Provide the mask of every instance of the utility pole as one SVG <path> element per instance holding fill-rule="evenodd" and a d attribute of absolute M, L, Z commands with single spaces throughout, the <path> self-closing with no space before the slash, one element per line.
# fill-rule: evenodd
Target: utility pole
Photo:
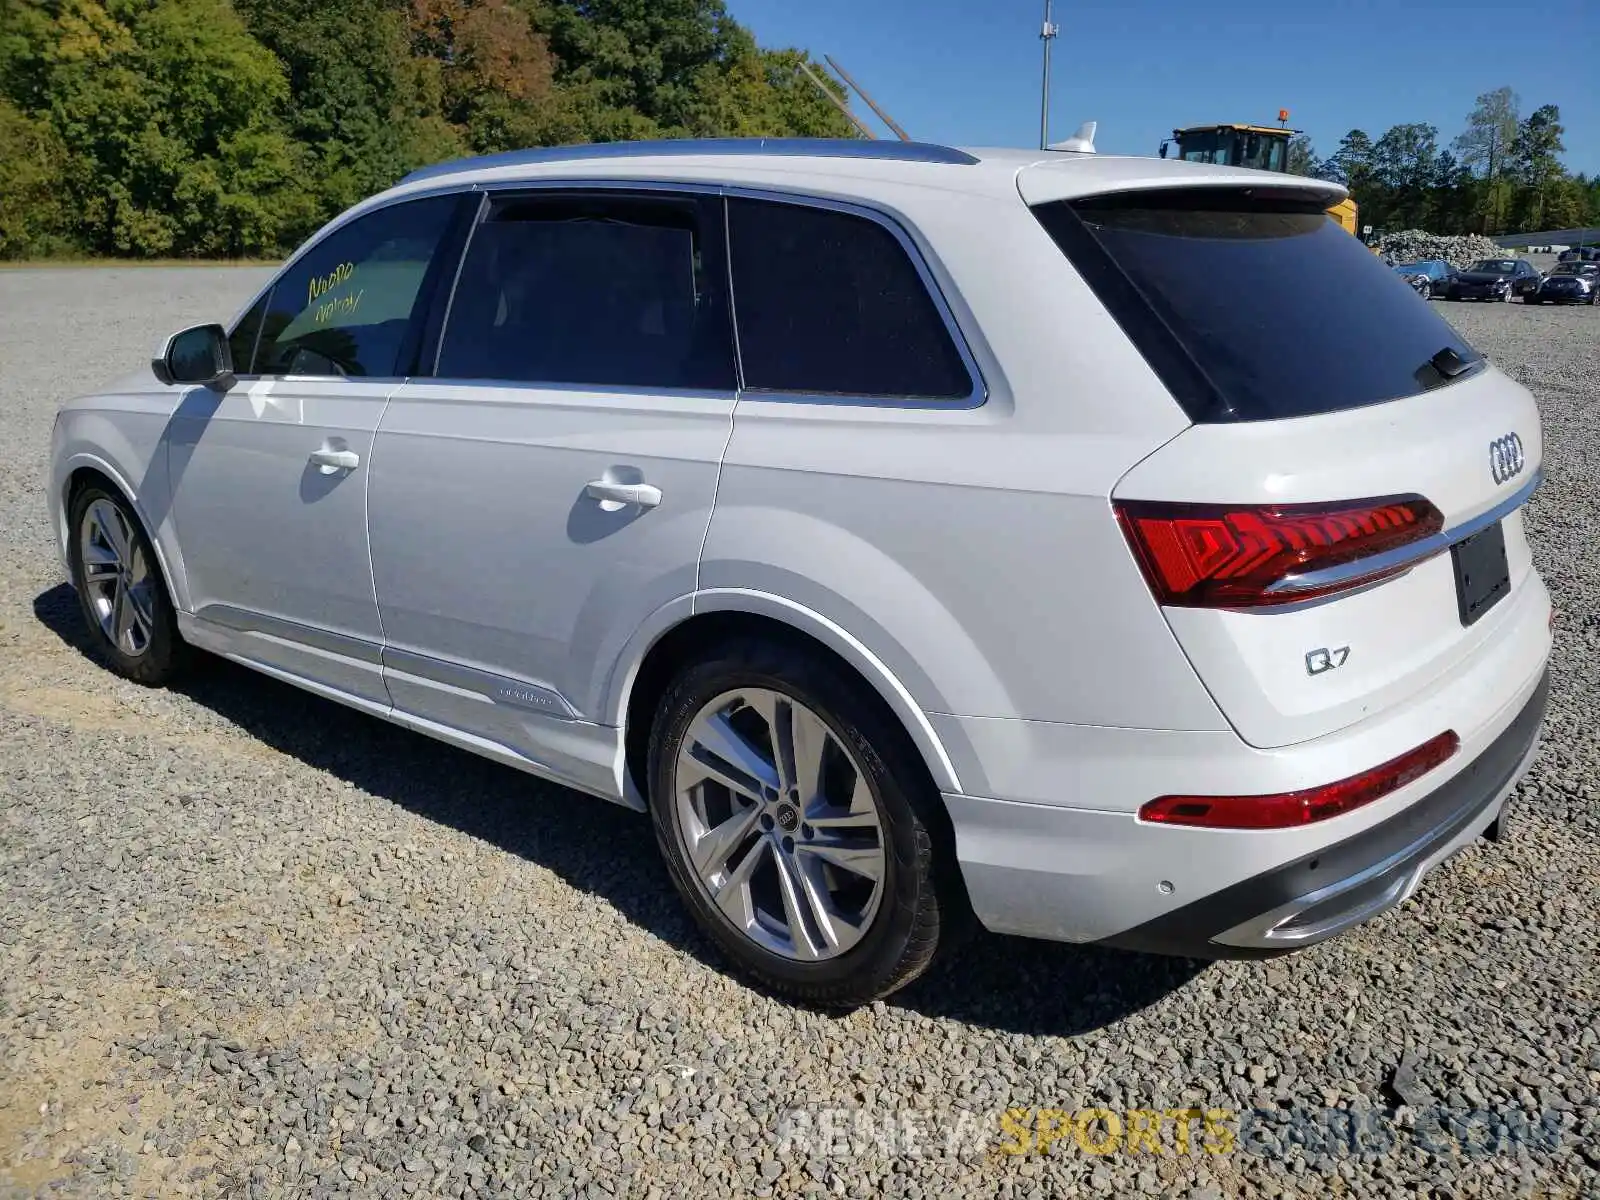
<path fill-rule="evenodd" d="M 1040 127 L 1040 150 L 1048 148 L 1048 136 L 1050 84 L 1051 46 L 1060 29 L 1052 20 L 1053 0 L 1045 0 L 1044 9 L 1044 17 L 1040 37 L 1043 42 L 1043 64 Z"/>

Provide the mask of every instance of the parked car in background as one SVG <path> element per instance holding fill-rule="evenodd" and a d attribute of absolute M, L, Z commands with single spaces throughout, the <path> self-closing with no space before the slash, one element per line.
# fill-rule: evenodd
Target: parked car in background
<path fill-rule="evenodd" d="M 1575 247 L 1562 251 L 1558 256 L 1558 262 L 1593 262 L 1600 263 L 1600 246 L 1594 247 Z"/>
<path fill-rule="evenodd" d="M 730 960 L 772 989 L 808 1003 L 858 1004 L 910 982 L 974 917 L 995 932 L 1205 957 L 1259 957 L 1319 942 L 1403 902 L 1435 866 L 1491 829 L 1535 752 L 1548 688 L 1551 606 L 1524 533 L 1522 510 L 1543 476 L 1535 399 L 1426 306 L 1404 298 L 1367 248 L 1326 216 L 1344 190 L 1319 180 L 1183 162 L 874 141 L 753 139 L 631 143 L 513 152 L 423 169 L 330 222 L 230 321 L 175 333 L 143 369 L 58 412 L 49 516 L 93 645 L 109 668 L 149 686 L 173 680 L 193 646 L 524 771 L 647 814 L 683 904 Z M 545 788 L 522 818 L 536 831 L 540 806 L 576 800 Z M 1389 936 L 1425 937 L 1414 919 Z"/>
<path fill-rule="evenodd" d="M 1594 305 L 1600 302 L 1600 263 L 1568 261 L 1558 263 L 1544 279 L 1536 293 L 1525 299 L 1526 303 L 1587 304 Z"/>
<path fill-rule="evenodd" d="M 1445 288 L 1444 297 L 1450 300 L 1485 300 L 1508 301 L 1514 296 L 1527 296 L 1536 292 L 1542 275 L 1530 262 L 1520 259 L 1482 259 L 1452 279 Z"/>
<path fill-rule="evenodd" d="M 1454 267 L 1443 260 L 1426 260 L 1396 265 L 1393 269 L 1412 286 L 1417 293 L 1425 298 L 1443 295 L 1448 284 L 1457 274 Z"/>

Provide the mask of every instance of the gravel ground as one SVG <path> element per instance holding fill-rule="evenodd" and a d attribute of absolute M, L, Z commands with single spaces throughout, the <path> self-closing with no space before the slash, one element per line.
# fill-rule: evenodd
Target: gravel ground
<path fill-rule="evenodd" d="M 235 311 L 261 271 L 147 270 L 0 271 L 0 1126 L 0 1195 L 1002 1195 L 1600 1197 L 1600 905 L 1599 694 L 1586 658 L 1600 650 L 1600 313 L 1507 306 L 1443 306 L 1482 348 L 1540 396 L 1552 475 L 1529 514 L 1540 566 L 1563 611 L 1545 750 L 1517 796 L 1510 841 L 1471 849 L 1432 876 L 1415 899 L 1357 932 L 1286 960 L 1209 965 L 993 938 L 893 1000 L 844 1016 L 794 1010 L 729 980 L 678 909 L 643 818 L 538 783 L 218 661 L 179 692 L 148 691 L 119 681 L 82 655 L 73 601 L 51 550 L 39 491 L 54 406 L 143 360 L 163 331 Z M 1159 1154 L 1086 1126 L 1087 1154 L 1070 1126 L 1073 1111 L 1108 1108 L 1127 1132 L 1130 1110 L 1215 1110 L 1210 1128 L 1162 1117 Z"/>

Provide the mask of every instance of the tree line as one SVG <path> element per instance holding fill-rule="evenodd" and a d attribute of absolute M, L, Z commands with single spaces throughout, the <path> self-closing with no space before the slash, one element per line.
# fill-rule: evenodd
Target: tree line
<path fill-rule="evenodd" d="M 1361 208 L 1361 223 L 1388 230 L 1416 228 L 1443 234 L 1481 233 L 1495 235 L 1600 225 L 1600 176 L 1569 172 L 1560 159 L 1566 148 L 1558 106 L 1545 103 L 1522 117 L 1519 96 L 1508 86 L 1479 95 L 1463 131 L 1446 147 L 1441 146 L 1439 130 L 1431 124 L 1399 124 L 1374 141 L 1364 130 L 1351 129 L 1328 158 L 1319 159 L 1307 135 L 1297 135 L 1290 144 L 1290 170 L 1345 184 Z"/>
<path fill-rule="evenodd" d="M 803 72 L 804 52 L 760 47 L 718 0 L 0 0 L 0 258 L 60 255 L 274 257 L 288 252 L 329 217 L 421 165 L 466 155 L 539 145 L 679 136 L 853 136 L 848 120 Z"/>

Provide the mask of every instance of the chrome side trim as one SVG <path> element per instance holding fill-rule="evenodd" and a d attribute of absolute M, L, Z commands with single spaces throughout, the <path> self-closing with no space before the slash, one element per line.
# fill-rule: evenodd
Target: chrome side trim
<path fill-rule="evenodd" d="M 237 632 L 263 634 L 374 666 L 381 665 L 381 646 L 375 642 L 226 604 L 215 603 L 204 606 L 192 615 L 197 619 Z"/>
<path fill-rule="evenodd" d="M 1280 594 L 1333 587 L 1377 573 L 1411 567 L 1445 551 L 1499 521 L 1528 502 L 1545 477 L 1541 466 L 1517 492 L 1478 516 L 1416 542 L 1387 552 L 1315 571 L 1285 577 L 1270 586 L 1266 591 Z"/>
<path fill-rule="evenodd" d="M 380 651 L 383 669 L 406 674 L 429 683 L 482 696 L 493 702 L 567 720 L 577 720 L 580 714 L 559 693 L 545 685 L 459 664 L 388 646 Z"/>

